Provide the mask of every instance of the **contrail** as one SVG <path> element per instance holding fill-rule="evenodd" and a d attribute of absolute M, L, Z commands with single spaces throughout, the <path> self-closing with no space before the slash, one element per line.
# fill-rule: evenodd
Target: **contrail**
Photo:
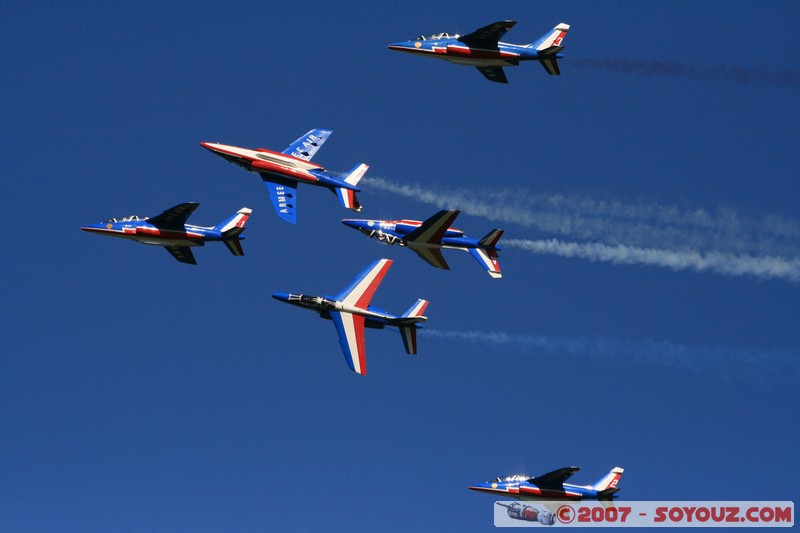
<path fill-rule="evenodd" d="M 503 345 L 522 350 L 527 354 L 565 355 L 650 364 L 671 368 L 683 369 L 698 373 L 712 372 L 718 376 L 729 377 L 741 370 L 745 370 L 747 379 L 770 377 L 780 375 L 785 377 L 787 372 L 797 372 L 800 361 L 800 354 L 775 353 L 724 346 L 700 346 L 649 340 L 633 340 L 609 337 L 593 337 L 579 336 L 575 337 L 519 334 L 489 331 L 445 331 L 426 328 L 419 330 L 419 334 L 427 337 L 473 344 L 479 342 L 495 345 Z"/>
<path fill-rule="evenodd" d="M 755 69 L 738 66 L 715 66 L 689 65 L 674 61 L 644 60 L 635 60 L 611 58 L 575 58 L 569 60 L 569 66 L 574 67 L 641 75 L 695 79 L 740 84 L 757 83 L 781 87 L 800 87 L 800 70 L 777 70 Z"/>
<path fill-rule="evenodd" d="M 758 257 L 717 252 L 681 251 L 634 247 L 622 245 L 608 245 L 597 243 L 586 243 L 564 242 L 556 239 L 536 240 L 508 239 L 504 241 L 504 246 L 523 249 L 532 253 L 557 255 L 563 257 L 575 257 L 593 261 L 611 262 L 615 264 L 649 265 L 670 268 L 676 271 L 689 269 L 699 272 L 707 271 L 734 276 L 753 276 L 764 279 L 771 278 L 782 279 L 797 283 L 800 279 L 800 260 L 769 256 Z"/>

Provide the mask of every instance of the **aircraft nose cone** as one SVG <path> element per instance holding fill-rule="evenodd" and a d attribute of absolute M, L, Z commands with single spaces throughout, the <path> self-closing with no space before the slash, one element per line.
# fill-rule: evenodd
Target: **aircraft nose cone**
<path fill-rule="evenodd" d="M 365 221 L 358 219 L 343 219 L 341 222 L 345 225 L 352 228 L 357 229 L 359 229 L 364 226 Z"/>
<path fill-rule="evenodd" d="M 276 292 L 272 294 L 273 298 L 280 301 L 287 302 L 289 298 L 289 293 L 280 292 Z"/>

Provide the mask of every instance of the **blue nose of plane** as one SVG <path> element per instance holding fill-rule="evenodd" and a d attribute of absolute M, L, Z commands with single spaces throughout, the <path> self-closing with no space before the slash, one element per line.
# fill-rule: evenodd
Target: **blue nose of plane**
<path fill-rule="evenodd" d="M 367 224 L 367 220 L 357 219 L 343 219 L 341 222 L 345 225 L 352 228 L 356 229 L 360 229 L 365 228 Z"/>
<path fill-rule="evenodd" d="M 276 292 L 272 294 L 272 297 L 279 301 L 288 302 L 289 298 L 289 293 L 280 292 Z"/>

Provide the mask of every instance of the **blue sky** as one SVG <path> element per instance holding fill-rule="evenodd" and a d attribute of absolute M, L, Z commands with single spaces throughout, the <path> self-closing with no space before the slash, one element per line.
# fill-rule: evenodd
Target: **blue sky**
<path fill-rule="evenodd" d="M 620 496 L 630 500 L 787 500 L 796 496 L 800 282 L 798 107 L 799 5 L 792 2 L 442 2 L 393 3 L 317 2 L 276 6 L 268 3 L 5 3 L 0 7 L 3 213 L 12 235 L 4 246 L 0 424 L 0 528 L 10 530 L 484 530 L 492 527 L 492 497 L 467 492 L 466 485 L 509 473 L 538 474 L 571 464 L 584 467 L 573 481 L 591 483 L 616 464 L 625 468 Z M 434 270 L 406 250 L 382 247 L 338 222 L 351 215 L 325 190 L 300 187 L 297 227 L 278 220 L 258 177 L 227 164 L 198 146 L 201 140 L 279 150 L 315 126 L 335 130 L 314 161 L 341 172 L 361 161 L 371 164 L 360 195 L 365 217 L 424 219 L 443 207 L 463 209 L 456 225 L 475 238 L 504 227 L 503 280 L 490 280 L 467 253 L 449 252 L 450 271 Z M 370 262 L 382 256 L 396 260 L 372 303 L 400 313 L 419 296 L 431 300 L 418 357 L 406 356 L 397 333 L 367 331 L 368 377 L 348 371 L 331 324 L 269 298 L 273 291 L 335 294 Z M 560 78 L 550 77 L 537 64 L 508 69 L 509 86 L 490 83 L 470 68 L 388 52 L 390 42 L 441 31 L 465 33 L 501 18 L 520 21 L 504 40 L 529 43 L 561 21 L 571 24 Z M 253 208 L 241 259 L 214 243 L 196 251 L 197 268 L 177 263 L 161 249 L 81 233 L 78 227 L 114 216 L 154 215 L 184 200 L 201 202 L 191 222 L 212 225 L 244 206 Z"/>

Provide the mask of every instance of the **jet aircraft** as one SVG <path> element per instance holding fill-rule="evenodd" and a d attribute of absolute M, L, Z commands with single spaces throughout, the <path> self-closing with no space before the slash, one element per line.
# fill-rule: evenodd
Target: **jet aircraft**
<path fill-rule="evenodd" d="M 547 500 L 560 499 L 577 500 L 588 499 L 611 500 L 619 490 L 618 484 L 624 470 L 617 466 L 594 484 L 583 486 L 564 483 L 567 479 L 581 469 L 577 467 L 567 467 L 536 477 L 532 477 L 516 475 L 504 478 L 497 478 L 491 481 L 467 487 L 471 490 L 486 492 L 522 500 Z"/>
<path fill-rule="evenodd" d="M 502 277 L 499 264 L 498 252 L 501 248 L 497 244 L 503 233 L 502 229 L 495 229 L 479 240 L 466 237 L 462 231 L 450 226 L 459 214 L 459 210 L 442 210 L 423 222 L 412 220 L 385 220 L 343 219 L 342 223 L 358 230 L 368 236 L 388 245 L 396 245 L 408 247 L 433 267 L 449 270 L 449 266 L 441 253 L 441 249 L 456 249 L 468 252 L 485 268 L 490 276 L 494 278 Z"/>
<path fill-rule="evenodd" d="M 416 329 L 420 327 L 418 323 L 424 321 L 428 318 L 422 315 L 429 302 L 420 298 L 400 317 L 368 304 L 392 263 L 390 259 L 380 259 L 371 264 L 355 278 L 349 286 L 334 296 L 312 296 L 276 292 L 272 294 L 275 299 L 318 312 L 321 318 L 332 320 L 336 328 L 342 350 L 349 368 L 359 374 L 366 375 L 364 327 L 382 329 L 387 326 L 398 327 L 407 353 L 417 354 Z"/>
<path fill-rule="evenodd" d="M 570 26 L 563 23 L 558 24 L 555 28 L 531 44 L 519 45 L 499 42 L 500 38 L 515 25 L 516 21 L 507 20 L 496 22 L 465 35 L 443 33 L 418 37 L 412 40 L 390 44 L 389 49 L 435 58 L 439 58 L 456 64 L 474 66 L 490 81 L 501 83 L 508 83 L 503 66 L 516 66 L 522 61 L 538 61 L 550 75 L 561 75 L 557 60 L 563 57 L 559 52 L 563 49 L 563 41 Z"/>
<path fill-rule="evenodd" d="M 214 227 L 205 227 L 186 224 L 187 220 L 199 205 L 195 202 L 186 202 L 173 207 L 154 217 L 127 216 L 122 218 L 112 218 L 100 223 L 83 226 L 82 230 L 94 233 L 130 239 L 146 244 L 163 246 L 172 256 L 182 263 L 197 264 L 190 247 L 203 246 L 206 241 L 223 241 L 234 255 L 240 256 L 244 255 L 240 241 L 246 237 L 239 235 L 244 231 L 246 223 L 252 211 L 248 208 L 242 208 L 234 215 Z"/>
<path fill-rule="evenodd" d="M 260 174 L 269 192 L 272 203 L 279 217 L 292 224 L 296 224 L 297 184 L 302 183 L 325 187 L 338 196 L 342 205 L 357 212 L 361 212 L 361 206 L 355 193 L 361 191 L 356 185 L 368 169 L 368 165 L 362 163 L 353 168 L 343 179 L 326 173 L 322 166 L 311 162 L 312 157 L 331 134 L 333 130 L 313 129 L 292 143 L 282 152 L 275 152 L 261 147 L 255 150 L 217 143 L 202 142 L 201 146 L 232 163 L 242 167 L 246 170 Z"/>

